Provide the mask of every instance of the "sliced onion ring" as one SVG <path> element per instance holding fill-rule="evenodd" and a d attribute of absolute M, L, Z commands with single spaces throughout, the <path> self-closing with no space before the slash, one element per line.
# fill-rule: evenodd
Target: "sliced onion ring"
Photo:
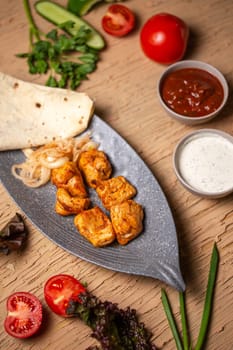
<path fill-rule="evenodd" d="M 87 149 L 94 148 L 98 148 L 98 146 L 95 142 L 91 140 L 90 133 L 88 133 L 82 137 L 76 138 L 72 138 L 61 140 L 55 141 L 40 147 L 35 150 L 33 149 L 24 149 L 23 151 L 26 158 L 25 162 L 20 164 L 13 165 L 11 170 L 14 177 L 20 180 L 29 187 L 39 187 L 45 184 L 50 180 L 51 176 L 51 170 L 60 167 L 68 161 L 72 161 L 76 162 L 80 153 Z"/>

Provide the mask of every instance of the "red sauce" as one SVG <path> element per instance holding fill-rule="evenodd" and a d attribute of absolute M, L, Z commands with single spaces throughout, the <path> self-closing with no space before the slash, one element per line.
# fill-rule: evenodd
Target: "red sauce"
<path fill-rule="evenodd" d="M 206 71 L 194 68 L 184 68 L 170 73 L 165 79 L 162 86 L 162 97 L 167 106 L 176 112 L 184 116 L 197 117 L 204 116 L 213 112 L 220 106 L 223 100 L 223 88 L 218 79 Z"/>

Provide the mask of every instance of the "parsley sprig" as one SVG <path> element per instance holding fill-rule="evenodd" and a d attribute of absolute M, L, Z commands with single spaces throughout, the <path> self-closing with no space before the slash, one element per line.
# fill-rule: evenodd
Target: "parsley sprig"
<path fill-rule="evenodd" d="M 67 34 L 61 33 L 56 29 L 52 29 L 49 33 L 45 34 L 41 32 L 35 23 L 33 18 L 28 0 L 24 0 L 24 8 L 29 24 L 29 32 L 30 48 L 29 52 L 17 54 L 17 57 L 26 58 L 30 74 L 49 74 L 45 86 L 64 88 L 68 87 L 74 91 L 80 84 L 82 80 L 88 79 L 88 75 L 96 69 L 99 58 L 99 52 L 87 46 L 86 43 L 91 32 L 89 29 L 82 27 L 78 30 L 76 34 L 70 37 Z M 74 25 L 73 21 L 68 21 L 59 26 L 59 29 L 66 30 Z"/>

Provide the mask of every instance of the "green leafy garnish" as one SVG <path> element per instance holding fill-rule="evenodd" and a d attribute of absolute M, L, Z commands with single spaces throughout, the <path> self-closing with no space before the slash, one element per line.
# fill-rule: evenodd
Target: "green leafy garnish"
<path fill-rule="evenodd" d="M 156 346 L 151 341 L 151 333 L 148 331 L 143 322 L 139 321 L 136 310 L 130 308 L 122 309 L 116 304 L 108 300 L 102 301 L 95 296 L 88 292 L 86 292 L 78 295 L 79 301 L 70 299 L 66 312 L 68 315 L 77 317 L 81 320 L 88 326 L 91 328 L 92 332 L 91 336 L 97 340 L 100 343 L 101 347 L 98 346 L 90 347 L 86 350 L 134 350 L 132 349 L 156 350 Z"/>
<path fill-rule="evenodd" d="M 77 33 L 71 37 L 66 34 L 60 33 L 57 29 L 53 29 L 47 34 L 40 32 L 33 19 L 30 7 L 28 0 L 23 0 L 25 10 L 29 23 L 30 52 L 18 54 L 17 57 L 26 58 L 30 74 L 49 74 L 45 86 L 64 88 L 68 87 L 74 91 L 80 84 L 82 80 L 88 79 L 88 74 L 92 73 L 96 68 L 99 57 L 99 52 L 96 50 L 87 46 L 86 43 L 90 34 L 90 29 L 81 26 Z M 72 21 L 68 21 L 59 25 L 60 29 L 65 30 L 73 26 Z"/>
<path fill-rule="evenodd" d="M 182 341 L 179 334 L 175 319 L 166 293 L 164 289 L 162 289 L 161 294 L 162 303 L 176 344 L 177 350 L 199 350 L 203 349 L 204 343 L 206 339 L 207 335 L 208 327 L 210 319 L 213 300 L 215 283 L 217 274 L 219 259 L 219 255 L 216 243 L 215 242 L 212 252 L 207 286 L 204 305 L 201 323 L 198 337 L 197 342 L 194 349 L 189 339 L 188 330 L 188 325 L 185 304 L 185 296 L 184 292 L 180 292 L 179 295 L 180 309 L 182 328 Z"/>

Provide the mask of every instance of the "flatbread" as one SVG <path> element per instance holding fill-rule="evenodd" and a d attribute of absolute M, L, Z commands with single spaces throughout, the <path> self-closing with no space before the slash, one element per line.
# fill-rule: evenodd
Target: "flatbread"
<path fill-rule="evenodd" d="M 35 146 L 39 146 L 55 140 L 76 136 L 86 129 L 94 112 L 94 102 L 84 93 L 64 89 L 47 87 L 23 81 L 0 72 L 0 151 L 4 150 L 21 149 Z"/>

